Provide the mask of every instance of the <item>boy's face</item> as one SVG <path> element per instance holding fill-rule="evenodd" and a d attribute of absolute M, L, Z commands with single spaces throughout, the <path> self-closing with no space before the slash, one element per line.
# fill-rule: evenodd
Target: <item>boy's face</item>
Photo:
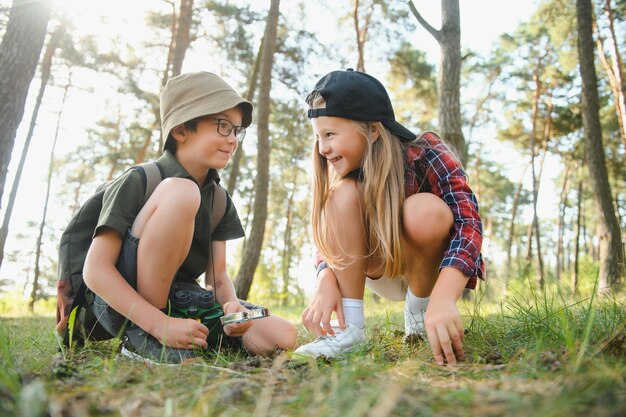
<path fill-rule="evenodd" d="M 183 128 L 173 130 L 172 134 L 177 142 L 177 148 L 176 155 L 178 159 L 194 166 L 201 167 L 206 169 L 210 168 L 221 169 L 225 168 L 239 145 L 235 133 L 235 128 L 228 136 L 224 136 L 218 132 L 218 124 L 221 122 L 216 119 L 222 119 L 222 123 L 231 127 L 226 121 L 235 126 L 240 126 L 242 122 L 242 113 L 240 109 L 236 107 L 224 111 L 220 113 L 202 118 L 198 120 L 196 132 Z M 221 129 L 223 133 L 227 129 Z"/>

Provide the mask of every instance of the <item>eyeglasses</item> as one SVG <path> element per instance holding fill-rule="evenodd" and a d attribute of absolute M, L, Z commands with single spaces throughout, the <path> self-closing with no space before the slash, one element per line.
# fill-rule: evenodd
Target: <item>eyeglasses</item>
<path fill-rule="evenodd" d="M 242 142 L 245 137 L 246 132 L 246 128 L 243 126 L 236 126 L 228 120 L 220 118 L 212 117 L 208 117 L 205 119 L 211 119 L 217 121 L 217 131 L 221 136 L 228 137 L 234 131 L 235 136 L 238 141 Z"/>

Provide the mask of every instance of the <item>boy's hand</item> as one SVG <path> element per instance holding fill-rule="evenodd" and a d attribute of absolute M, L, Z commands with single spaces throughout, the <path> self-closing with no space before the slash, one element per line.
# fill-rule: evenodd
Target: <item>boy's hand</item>
<path fill-rule="evenodd" d="M 246 333 L 252 325 L 252 321 L 247 321 L 245 322 L 229 324 L 224 326 L 224 331 L 226 335 L 233 337 L 239 337 Z M 223 308 L 224 314 L 230 314 L 232 313 L 248 311 L 248 309 L 246 308 L 237 301 L 231 301 L 224 303 Z"/>
<path fill-rule="evenodd" d="M 444 357 L 448 364 L 453 364 L 464 358 L 462 342 L 464 333 L 460 314 L 456 306 L 456 300 L 448 298 L 431 298 L 425 314 L 425 327 L 427 335 L 435 360 L 438 365 L 444 365 Z"/>
<path fill-rule="evenodd" d="M 208 347 L 207 338 L 209 332 L 207 327 L 195 320 L 191 319 L 166 317 L 165 325 L 161 326 L 161 334 L 154 335 L 161 343 L 167 346 L 180 349 L 194 349 L 199 347 L 204 349 Z"/>
<path fill-rule="evenodd" d="M 337 284 L 336 278 L 333 272 L 329 267 L 320 272 L 316 289 L 312 300 L 309 305 L 303 312 L 301 316 L 303 325 L 311 332 L 319 336 L 327 334 L 335 335 L 330 323 L 333 311 L 336 312 L 337 319 L 341 328 L 346 328 L 345 323 L 342 300 L 342 295 Z"/>

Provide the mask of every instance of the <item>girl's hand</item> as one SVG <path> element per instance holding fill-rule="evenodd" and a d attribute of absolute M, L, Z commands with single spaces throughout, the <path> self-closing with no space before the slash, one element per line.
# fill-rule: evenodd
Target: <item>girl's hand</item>
<path fill-rule="evenodd" d="M 152 335 L 164 345 L 175 348 L 182 349 L 194 349 L 199 347 L 204 349 L 208 347 L 207 338 L 209 332 L 207 327 L 194 319 L 176 318 L 168 317 L 164 315 L 166 318 L 164 325 L 159 326 L 158 333 Z"/>
<path fill-rule="evenodd" d="M 224 326 L 224 331 L 226 335 L 233 337 L 239 337 L 246 333 L 252 325 L 252 321 L 245 321 L 247 322 L 229 324 Z M 231 301 L 224 303 L 223 308 L 224 314 L 232 314 L 230 313 L 249 311 L 237 301 Z"/>
<path fill-rule="evenodd" d="M 456 306 L 456 300 L 452 298 L 431 298 L 425 314 L 425 327 L 427 335 L 435 360 L 438 365 L 444 365 L 444 357 L 448 364 L 453 364 L 464 358 L 462 342 L 464 333 L 460 314 Z"/>
<path fill-rule="evenodd" d="M 335 275 L 329 267 L 320 272 L 315 292 L 312 300 L 309 305 L 303 312 L 301 316 L 303 325 L 311 332 L 319 336 L 327 334 L 335 335 L 330 323 L 333 311 L 336 312 L 337 319 L 341 328 L 346 328 L 345 323 L 342 300 L 342 295 L 337 284 Z"/>

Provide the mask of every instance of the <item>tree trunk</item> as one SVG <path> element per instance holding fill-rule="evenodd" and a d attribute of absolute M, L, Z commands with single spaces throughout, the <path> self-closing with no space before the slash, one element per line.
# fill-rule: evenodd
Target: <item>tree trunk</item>
<path fill-rule="evenodd" d="M 282 288 L 280 295 L 281 305 L 286 306 L 289 296 L 290 273 L 291 259 L 293 251 L 291 239 L 293 216 L 293 206 L 295 194 L 297 187 L 298 176 L 299 170 L 296 170 L 295 176 L 293 180 L 293 186 L 289 194 L 287 205 L 287 209 L 285 217 L 286 219 L 286 223 L 283 241 L 284 241 L 282 257 L 282 273 L 283 277 Z M 296 161 L 294 161 L 294 166 L 296 165 Z"/>
<path fill-rule="evenodd" d="M 38 61 L 44 42 L 51 9 L 51 0 L 14 0 L 5 33 L 0 44 L 0 95 L 2 99 L 0 103 L 0 206 L 6 180 L 6 176 L 12 152 L 17 129 L 22 119 L 29 87 L 36 70 Z"/>
<path fill-rule="evenodd" d="M 582 202 L 583 198 L 582 194 L 583 188 L 583 181 L 581 178 L 578 183 L 577 209 L 576 232 L 574 254 L 574 269 L 572 274 L 571 287 L 572 294 L 576 294 L 578 286 L 579 276 L 579 264 L 580 244 L 582 225 L 583 220 L 582 211 Z"/>
<path fill-rule="evenodd" d="M 273 60 L 276 47 L 279 12 L 279 0 L 272 0 L 267 20 L 265 40 L 260 76 L 258 116 L 257 169 L 255 188 L 255 197 L 253 218 L 250 233 L 243 250 L 242 263 L 235 281 L 236 292 L 240 298 L 247 299 L 259 258 L 264 236 L 267 213 L 267 207 L 269 183 L 269 164 L 271 147 L 269 133 L 269 121 L 271 102 L 270 92 L 271 88 Z"/>
<path fill-rule="evenodd" d="M 176 6 L 174 0 L 170 4 L 172 9 L 170 23 L 170 30 L 171 34 L 166 63 L 165 68 L 162 75 L 161 83 L 161 87 L 165 86 L 169 78 L 173 59 L 176 37 L 177 17 Z"/>
<path fill-rule="evenodd" d="M 67 98 L 67 94 L 71 84 L 71 74 L 65 89 L 57 120 L 54 138 L 50 156 L 48 173 L 47 178 L 47 184 L 42 218 L 39 229 L 39 233 L 37 238 L 35 252 L 35 259 L 33 283 L 31 293 L 29 304 L 29 311 L 33 313 L 38 290 L 39 284 L 41 248 L 46 221 L 52 178 L 54 161 L 54 157 L 59 131 L 60 123 L 63 111 L 63 108 Z"/>
<path fill-rule="evenodd" d="M 511 219 L 509 227 L 509 238 L 506 243 L 506 267 L 504 276 L 505 286 L 505 298 L 508 288 L 508 283 L 510 279 L 510 275 L 512 259 L 511 255 L 512 249 L 512 245 L 515 239 L 515 222 L 521 194 L 523 186 L 523 178 L 528 168 L 528 164 L 523 173 L 513 199 L 511 211 Z"/>
<path fill-rule="evenodd" d="M 541 58 L 540 58 L 533 74 L 533 78 L 535 85 L 531 106 L 532 110 L 532 122 L 530 136 L 531 165 L 532 187 L 532 191 L 533 217 L 531 227 L 528 234 L 526 262 L 526 271 L 529 270 L 532 257 L 532 239 L 534 234 L 537 242 L 538 265 L 539 267 L 538 275 L 539 273 L 538 282 L 542 290 L 543 288 L 543 272 L 542 267 L 540 241 L 537 211 L 538 187 L 538 182 L 535 165 L 536 157 L 536 142 L 539 111 L 539 100 L 542 93 L 542 83 L 540 78 Z"/>
<path fill-rule="evenodd" d="M 611 288 L 617 290 L 622 283 L 624 272 L 624 252 L 622 243 L 620 226 L 617 219 L 607 172 L 602 141 L 602 133 L 599 115 L 599 103 L 594 56 L 594 47 L 592 29 L 592 7 L 591 0 L 576 0 L 578 39 L 578 50 L 579 62 L 582 84 L 583 123 L 587 145 L 589 168 L 597 205 L 599 210 L 600 224 L 603 229 L 601 235 L 606 237 L 602 242 L 600 253 L 600 271 L 598 291 L 603 292 Z"/>
<path fill-rule="evenodd" d="M 185 55 L 190 43 L 190 32 L 192 20 L 193 8 L 193 0 L 181 0 L 180 8 L 178 17 L 178 21 L 173 55 L 171 77 L 177 76 L 181 74 L 182 67 Z"/>
<path fill-rule="evenodd" d="M 244 155 L 244 151 L 243 146 L 238 146 L 232 160 L 227 183 L 227 192 L 233 197 L 236 191 L 236 186 L 240 170 L 241 161 Z M 254 66 L 245 97 L 249 101 L 253 101 L 256 91 L 262 56 L 265 36 L 261 41 Z"/>
<path fill-rule="evenodd" d="M 364 65 L 364 50 L 372 14 L 374 9 L 374 4 L 371 5 L 362 26 L 359 17 L 360 0 L 354 0 L 353 19 L 355 30 L 357 50 L 357 71 L 366 72 Z"/>
<path fill-rule="evenodd" d="M 557 282 L 561 282 L 561 274 L 563 271 L 563 260 L 564 256 L 563 252 L 565 221 L 565 214 L 568 204 L 568 200 L 567 196 L 569 192 L 570 182 L 570 177 L 571 164 L 566 161 L 566 168 L 563 186 L 561 191 L 559 208 L 557 249 L 556 260 L 556 278 Z"/>
<path fill-rule="evenodd" d="M 593 24 L 596 34 L 596 40 L 597 48 L 602 65 L 607 73 L 614 100 L 614 105 L 623 145 L 626 147 L 626 111 L 625 86 L 622 62 L 618 46 L 617 38 L 615 33 L 613 11 L 609 0 L 606 0 L 604 9 L 608 22 L 608 29 L 610 36 L 609 42 L 610 58 L 610 64 L 604 51 L 604 42 L 599 33 L 597 24 Z"/>
<path fill-rule="evenodd" d="M 462 129 L 462 122 L 460 106 L 460 76 L 462 61 L 460 43 L 461 32 L 460 27 L 460 17 L 459 0 L 442 0 L 442 30 L 436 30 L 423 19 L 410 0 L 409 5 L 414 15 L 418 21 L 439 43 L 441 51 L 438 86 L 438 113 L 440 134 L 457 152 L 461 161 L 465 165 L 467 161 L 467 151 Z"/>
<path fill-rule="evenodd" d="M 473 132 L 478 124 L 481 115 L 484 111 L 485 104 L 492 98 L 492 91 L 496 80 L 497 80 L 500 73 L 499 69 L 494 70 L 492 69 L 489 73 L 488 80 L 489 80 L 486 94 L 476 102 L 475 110 L 473 115 L 469 124 L 467 141 L 465 146 L 469 149 L 469 144 L 473 137 Z M 475 161 L 476 159 L 474 168 L 475 176 L 473 183 L 475 184 L 475 194 L 480 206 L 482 199 L 481 167 L 482 164 L 481 159 L 482 142 L 479 138 L 479 144 L 476 148 L 476 152 L 474 153 Z"/>
<path fill-rule="evenodd" d="M 28 132 L 25 141 L 9 197 L 2 225 L 0 229 L 0 266 L 2 265 L 5 246 L 8 235 L 10 222 L 14 205 L 16 200 L 22 173 L 36 124 L 38 114 L 46 87 L 50 77 L 52 59 L 58 46 L 63 29 L 59 29 L 53 33 L 46 49 L 41 66 L 41 82 L 31 118 Z"/>
<path fill-rule="evenodd" d="M 181 74 L 182 67 L 185 55 L 191 43 L 191 28 L 193 13 L 193 4 L 194 0 L 181 0 L 179 11 L 177 15 L 174 3 L 172 3 L 171 38 L 168 50 L 167 60 L 161 81 L 161 85 L 164 86 L 170 78 Z M 135 163 L 138 164 L 145 160 L 149 146 L 152 144 L 153 138 L 152 134 L 147 135 L 135 158 Z M 159 151 L 163 146 L 163 140 L 161 132 L 161 127 L 160 112 L 159 108 L 153 106 L 152 110 L 155 116 L 155 119 L 152 130 L 159 130 L 158 140 L 159 142 Z"/>

